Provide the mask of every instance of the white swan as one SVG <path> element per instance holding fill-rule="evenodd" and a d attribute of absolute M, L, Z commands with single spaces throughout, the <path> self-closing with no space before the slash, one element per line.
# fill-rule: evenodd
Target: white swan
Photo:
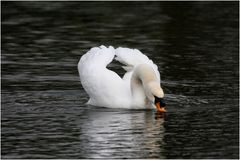
<path fill-rule="evenodd" d="M 118 47 L 120 48 L 115 49 L 111 46 L 109 47 L 101 46 L 99 47 L 95 47 L 91 49 L 85 54 L 81 58 L 78 64 L 78 69 L 81 83 L 83 87 L 90 97 L 90 98 L 87 104 L 112 108 L 129 108 L 133 109 L 154 108 L 156 107 L 158 111 L 165 112 L 165 104 L 163 100 L 164 93 L 160 85 L 160 75 L 157 67 L 146 55 L 142 54 L 139 50 L 135 49 L 124 48 Z M 107 65 L 112 62 L 114 58 L 121 63 L 126 65 L 122 67 L 127 71 L 122 78 L 116 73 L 106 68 Z"/>

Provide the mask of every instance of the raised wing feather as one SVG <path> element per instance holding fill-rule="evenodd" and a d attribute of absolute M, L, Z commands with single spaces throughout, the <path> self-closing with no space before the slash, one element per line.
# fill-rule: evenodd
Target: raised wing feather
<path fill-rule="evenodd" d="M 153 68 L 155 72 L 157 77 L 159 80 L 160 82 L 160 76 L 157 65 L 154 64 L 152 60 L 151 60 L 145 55 L 138 50 L 136 49 L 132 49 L 119 47 L 119 48 L 116 49 L 116 58 L 114 59 L 127 66 L 123 66 L 123 68 L 127 71 L 125 75 L 124 74 L 124 79 L 129 79 L 131 76 L 133 70 L 137 65 L 142 64 L 144 63 L 149 65 Z"/>
<path fill-rule="evenodd" d="M 115 49 L 111 46 L 108 48 L 104 46 L 95 47 L 82 56 L 78 64 L 78 69 L 82 85 L 90 97 L 89 104 L 101 106 L 106 106 L 111 105 L 116 106 L 120 104 L 126 106 L 124 99 L 128 99 L 123 97 L 119 97 L 119 95 L 125 95 L 131 97 L 126 93 L 130 93 L 125 83 L 119 75 L 112 71 L 106 68 L 107 65 L 112 62 L 115 55 Z M 117 106 L 120 108 L 122 106 Z"/>
<path fill-rule="evenodd" d="M 78 67 L 80 66 L 85 68 L 101 66 L 101 67 L 105 67 L 110 63 L 111 63 L 115 55 L 115 49 L 111 46 L 108 48 L 102 45 L 103 46 L 98 47 L 94 47 L 90 49 L 87 53 L 82 56 L 79 62 Z"/>

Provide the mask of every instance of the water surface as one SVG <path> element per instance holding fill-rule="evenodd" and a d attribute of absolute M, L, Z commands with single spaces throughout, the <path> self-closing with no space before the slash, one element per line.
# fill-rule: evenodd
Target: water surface
<path fill-rule="evenodd" d="M 239 70 L 238 61 L 239 57 L 238 16 L 238 2 L 188 2 L 183 3 L 171 2 L 57 2 L 2 2 L 2 20 L 1 33 L 2 37 L 1 60 L 2 85 L 1 96 L 1 152 L 2 158 L 239 158 Z M 168 112 L 162 116 L 153 111 L 139 110 L 112 109 L 89 106 L 85 105 L 88 98 L 79 81 L 77 66 L 79 58 L 93 46 L 103 45 L 119 46 L 139 49 L 148 56 L 158 65 L 162 79 L 162 86 L 165 92 Z M 109 66 L 113 70 L 123 74 L 118 64 Z"/>

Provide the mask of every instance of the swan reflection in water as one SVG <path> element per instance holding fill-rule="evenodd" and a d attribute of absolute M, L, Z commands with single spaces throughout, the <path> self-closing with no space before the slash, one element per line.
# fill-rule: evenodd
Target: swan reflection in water
<path fill-rule="evenodd" d="M 79 124 L 81 129 L 80 141 L 84 151 L 84 157 L 93 158 L 104 158 L 108 157 L 125 158 L 153 158 L 160 157 L 164 158 L 162 154 L 162 148 L 164 132 L 164 125 L 163 127 L 164 119 L 162 113 L 157 113 L 151 110 L 124 110 L 118 111 L 114 109 L 107 109 L 101 110 L 95 109 L 93 110 L 87 110 L 84 112 L 85 118 L 83 123 Z"/>

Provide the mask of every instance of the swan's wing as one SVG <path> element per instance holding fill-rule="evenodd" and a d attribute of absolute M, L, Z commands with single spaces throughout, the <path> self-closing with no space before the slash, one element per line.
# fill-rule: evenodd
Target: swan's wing
<path fill-rule="evenodd" d="M 151 60 L 145 55 L 138 50 L 136 49 L 132 49 L 119 47 L 119 48 L 116 49 L 116 58 L 114 59 L 127 66 L 123 66 L 123 68 L 127 71 L 124 76 L 124 79 L 129 79 L 131 77 L 134 67 L 135 67 L 140 64 L 144 63 L 150 65 L 154 70 L 159 81 L 160 81 L 160 73 L 159 73 L 157 65 L 152 62 L 154 61 Z"/>
<path fill-rule="evenodd" d="M 127 89 L 125 83 L 118 74 L 106 68 L 107 65 L 112 62 L 113 59 L 115 55 L 115 49 L 111 46 L 108 48 L 104 46 L 99 46 L 101 47 L 95 47 L 90 50 L 85 54 L 82 56 L 78 64 L 78 69 L 80 77 L 80 81 L 81 81 L 83 87 L 90 97 L 89 104 L 100 106 L 105 106 L 109 107 L 114 106 L 119 107 L 121 106 L 116 106 L 116 104 L 120 104 L 124 105 L 124 102 L 121 102 L 124 97 L 129 95 L 126 95 Z"/>

